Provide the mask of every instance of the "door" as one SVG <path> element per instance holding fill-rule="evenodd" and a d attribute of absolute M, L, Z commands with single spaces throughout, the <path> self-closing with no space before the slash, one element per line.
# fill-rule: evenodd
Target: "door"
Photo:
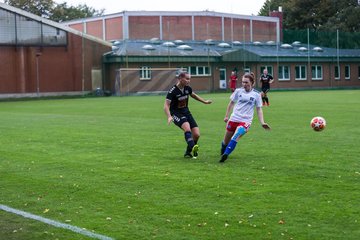
<path fill-rule="evenodd" d="M 219 82 L 219 88 L 222 89 L 226 89 L 227 87 L 226 69 L 224 68 L 220 68 L 219 71 L 219 77 L 220 75 Z"/>

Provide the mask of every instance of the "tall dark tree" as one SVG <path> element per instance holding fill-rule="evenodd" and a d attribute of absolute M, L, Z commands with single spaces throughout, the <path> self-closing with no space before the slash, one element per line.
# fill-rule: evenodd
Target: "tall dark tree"
<path fill-rule="evenodd" d="M 359 10 L 360 6 L 358 5 L 357 0 L 279 0 L 266 0 L 263 6 L 259 11 L 259 15 L 268 16 L 269 11 L 277 10 L 279 6 L 283 6 L 283 25 L 284 29 L 304 29 L 309 28 L 312 30 L 331 30 L 338 29 L 341 31 L 348 31 L 355 32 L 360 30 L 360 17 Z"/>
<path fill-rule="evenodd" d="M 68 6 L 67 2 L 57 4 L 52 0 L 5 0 L 4 2 L 7 4 L 21 9 L 39 16 L 55 21 L 59 22 L 68 21 L 74 19 L 84 18 L 96 16 L 100 16 L 104 14 L 104 9 L 99 10 L 95 10 L 95 9 L 84 4 L 81 4 L 77 6 Z"/>
<path fill-rule="evenodd" d="M 289 1 L 290 0 L 266 0 L 263 5 L 258 14 L 260 16 L 269 16 L 269 13 L 272 11 L 277 11 L 280 6 L 283 7 L 285 3 Z"/>
<path fill-rule="evenodd" d="M 4 3 L 5 3 L 12 6 L 26 11 L 45 18 L 49 18 L 51 16 L 51 12 L 55 4 L 56 3 L 52 0 L 5 0 Z"/>
<path fill-rule="evenodd" d="M 68 6 L 66 2 L 59 4 L 54 7 L 50 19 L 54 21 L 60 22 L 67 21 L 74 19 L 85 18 L 96 16 L 101 16 L 103 15 L 105 10 L 103 9 L 99 10 L 95 10 L 95 9 L 84 4 L 80 4 L 76 6 Z"/>

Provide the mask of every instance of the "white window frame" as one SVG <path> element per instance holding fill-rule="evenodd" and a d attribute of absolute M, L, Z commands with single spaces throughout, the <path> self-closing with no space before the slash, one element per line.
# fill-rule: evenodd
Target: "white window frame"
<path fill-rule="evenodd" d="M 350 80 L 351 76 L 351 70 L 350 65 L 345 65 L 344 68 L 345 79 L 348 80 Z M 348 67 L 348 71 L 347 69 Z M 347 74 L 348 72 L 348 76 Z"/>
<path fill-rule="evenodd" d="M 152 72 L 151 67 L 147 66 L 143 66 L 141 67 L 140 68 L 140 80 L 151 80 Z"/>
<path fill-rule="evenodd" d="M 323 80 L 323 74 L 322 65 L 312 65 L 311 68 L 312 80 Z M 315 71 L 315 77 L 313 73 L 313 72 L 313 68 Z"/>
<path fill-rule="evenodd" d="M 296 65 L 295 68 L 295 80 L 307 80 L 307 70 L 306 65 Z M 302 68 L 306 69 L 305 70 L 305 76 L 302 76 Z M 296 77 L 296 72 L 298 71 L 299 73 L 299 78 Z"/>
<path fill-rule="evenodd" d="M 277 68 L 279 68 L 278 71 L 278 80 L 281 81 L 285 81 L 290 80 L 290 67 L 287 65 L 281 65 Z M 285 76 L 285 70 L 287 67 L 288 75 L 287 77 L 283 77 Z"/>

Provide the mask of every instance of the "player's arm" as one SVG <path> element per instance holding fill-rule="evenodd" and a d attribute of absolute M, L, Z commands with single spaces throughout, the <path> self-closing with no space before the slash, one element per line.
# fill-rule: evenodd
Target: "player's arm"
<path fill-rule="evenodd" d="M 230 100 L 230 101 L 227 107 L 224 119 L 224 122 L 228 122 L 230 113 L 231 113 L 235 104 L 234 102 Z"/>
<path fill-rule="evenodd" d="M 212 102 L 212 100 L 206 100 L 201 97 L 193 92 L 191 93 L 191 97 L 198 101 L 203 103 L 206 104 L 211 104 Z"/>
<path fill-rule="evenodd" d="M 274 82 L 274 77 L 273 79 L 272 75 L 269 82 L 270 84 Z"/>
<path fill-rule="evenodd" d="M 269 130 L 271 129 L 269 125 L 268 124 L 264 122 L 263 112 L 261 107 L 256 107 L 258 118 L 260 123 L 265 130 Z"/>
<path fill-rule="evenodd" d="M 170 106 L 171 100 L 167 99 L 165 99 L 164 107 L 164 111 L 167 117 L 167 123 L 169 124 L 173 121 L 173 117 L 171 115 L 170 110 Z"/>

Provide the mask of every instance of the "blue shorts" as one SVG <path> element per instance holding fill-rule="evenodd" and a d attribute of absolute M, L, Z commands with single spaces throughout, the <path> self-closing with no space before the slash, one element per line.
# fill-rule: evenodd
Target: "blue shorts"
<path fill-rule="evenodd" d="M 191 113 L 182 114 L 180 113 L 173 113 L 172 115 L 174 122 L 174 124 L 181 128 L 182 124 L 186 122 L 189 122 L 190 126 L 191 129 L 199 126 L 197 124 Z"/>

